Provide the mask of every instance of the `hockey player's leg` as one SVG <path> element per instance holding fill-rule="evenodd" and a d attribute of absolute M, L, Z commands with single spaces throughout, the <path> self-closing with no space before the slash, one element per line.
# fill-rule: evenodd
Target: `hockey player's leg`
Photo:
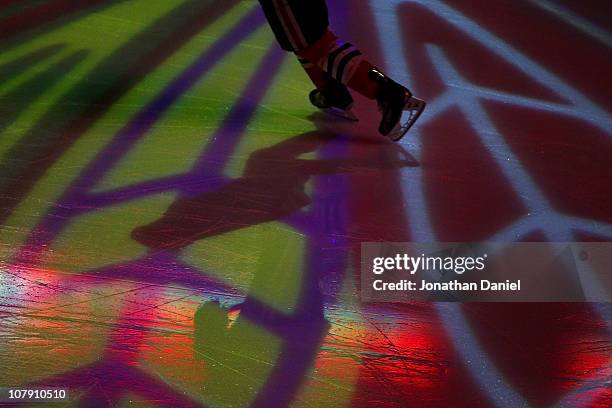
<path fill-rule="evenodd" d="M 361 52 L 352 45 L 337 38 L 329 29 L 327 10 L 325 0 L 296 1 L 286 0 L 260 0 L 267 18 L 279 42 L 284 49 L 294 51 L 304 64 L 317 66 L 305 69 L 317 87 L 310 95 L 311 103 L 324 110 L 332 109 L 332 113 L 346 113 L 353 101 L 346 87 L 348 87 L 371 99 L 377 100 L 382 116 L 379 128 L 380 133 L 397 141 L 406 133 L 419 117 L 425 106 L 425 102 L 413 97 L 409 90 L 387 77 L 362 56 Z M 326 72 L 328 77 L 324 76 L 322 71 Z"/>
<path fill-rule="evenodd" d="M 322 37 L 327 31 L 328 21 L 326 4 L 324 0 L 295 1 L 285 0 L 259 0 L 271 28 L 278 42 L 283 49 L 294 52 L 308 47 Z M 312 104 L 325 112 L 351 120 L 357 120 L 351 109 L 353 100 L 346 86 L 338 82 L 312 61 L 297 57 L 316 88 L 310 93 L 309 98 Z"/>
<path fill-rule="evenodd" d="M 387 136 L 396 141 L 402 138 L 419 117 L 425 107 L 425 102 L 412 96 L 411 92 L 385 75 L 362 56 L 360 52 L 351 44 L 338 39 L 329 29 L 320 39 L 304 50 L 297 51 L 300 58 L 315 62 L 321 69 L 326 71 L 332 78 L 371 99 L 377 100 L 382 116 L 379 131 L 382 135 Z"/>
<path fill-rule="evenodd" d="M 309 97 L 311 103 L 316 107 L 329 114 L 353 121 L 359 120 L 352 111 L 353 99 L 347 87 L 336 80 L 318 66 L 308 60 L 299 58 L 300 63 L 312 81 L 316 88 L 310 92 Z"/>

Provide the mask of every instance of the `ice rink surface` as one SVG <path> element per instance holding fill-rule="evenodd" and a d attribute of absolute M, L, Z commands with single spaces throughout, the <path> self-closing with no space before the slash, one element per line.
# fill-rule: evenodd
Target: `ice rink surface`
<path fill-rule="evenodd" d="M 0 0 L 0 387 L 61 387 L 70 389 L 70 407 L 522 407 L 612 407 L 612 307 L 608 304 L 359 304 L 360 242 L 385 241 L 612 241 L 612 8 L 607 1 L 549 0 L 329 0 L 333 29 L 429 103 L 423 117 L 400 145 L 376 135 L 378 115 L 374 102 L 356 97 L 357 125 L 317 114 L 306 98 L 312 86 L 293 56 L 278 48 L 255 0 L 158 0 L 22 1 Z"/>

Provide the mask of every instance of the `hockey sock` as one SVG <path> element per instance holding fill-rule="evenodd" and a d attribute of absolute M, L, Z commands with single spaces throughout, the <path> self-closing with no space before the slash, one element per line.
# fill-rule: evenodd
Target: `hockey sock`
<path fill-rule="evenodd" d="M 338 39 L 329 29 L 319 40 L 307 48 L 298 52 L 298 56 L 302 59 L 315 62 L 317 66 L 329 74 L 333 78 L 346 85 L 365 96 L 373 100 L 376 96 L 378 91 L 378 84 L 369 78 L 368 73 L 373 67 L 352 44 Z"/>
<path fill-rule="evenodd" d="M 298 58 L 299 61 L 305 71 L 317 89 L 323 89 L 326 87 L 328 80 L 328 75 L 323 70 L 313 63 L 306 59 Z"/>
<path fill-rule="evenodd" d="M 370 99 L 375 99 L 378 92 L 378 84 L 369 78 L 369 72 L 375 67 L 366 60 L 362 59 L 349 80 L 347 85 L 351 88 Z"/>

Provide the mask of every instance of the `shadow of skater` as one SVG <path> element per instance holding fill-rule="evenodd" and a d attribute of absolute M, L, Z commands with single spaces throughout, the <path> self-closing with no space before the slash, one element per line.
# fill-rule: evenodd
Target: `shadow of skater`
<path fill-rule="evenodd" d="M 247 162 L 243 176 L 230 181 L 217 190 L 205 192 L 193 197 L 181 197 L 174 202 L 160 219 L 148 225 L 137 228 L 132 232 L 132 238 L 149 248 L 172 250 L 179 250 L 201 239 L 268 222 L 278 220 L 297 212 L 311 203 L 311 199 L 305 191 L 306 184 L 312 176 L 417 166 L 416 161 L 399 145 L 387 143 L 372 145 L 372 154 L 358 159 L 345 158 L 329 159 L 301 159 L 302 155 L 316 151 L 331 141 L 338 134 L 318 130 L 297 136 L 270 147 L 261 149 L 251 154 Z"/>
<path fill-rule="evenodd" d="M 270 306 L 269 299 L 257 295 L 254 288 L 261 284 L 264 288 L 271 284 L 282 287 L 282 282 L 276 279 L 278 271 L 266 269 L 264 273 L 257 273 L 253 281 L 248 298 L 232 310 L 223 308 L 217 301 L 203 303 L 194 315 L 194 356 L 205 365 L 206 381 L 202 391 L 207 401 L 220 406 L 287 406 L 299 388 L 329 327 L 323 312 L 323 302 L 319 284 L 321 270 L 306 268 L 303 275 L 292 274 L 285 279 L 300 279 L 298 300 L 294 308 L 281 311 Z M 323 130 L 315 130 L 289 139 L 270 147 L 257 150 L 249 156 L 242 177 L 229 181 L 218 189 L 190 197 L 186 196 L 177 199 L 159 220 L 133 230 L 132 237 L 149 248 L 178 251 L 199 240 L 260 224 L 282 219 L 301 210 L 312 202 L 306 191 L 307 183 L 313 176 L 342 173 L 371 172 L 417 165 L 414 159 L 396 143 L 369 144 L 365 154 L 360 153 L 359 158 L 347 157 L 309 160 L 301 157 L 325 147 L 336 138 L 337 133 Z M 315 116 L 315 123 L 320 124 Z"/>

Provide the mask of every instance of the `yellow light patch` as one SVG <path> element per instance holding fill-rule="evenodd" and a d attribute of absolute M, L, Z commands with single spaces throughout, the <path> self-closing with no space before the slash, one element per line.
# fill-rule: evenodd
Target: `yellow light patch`
<path fill-rule="evenodd" d="M 304 249 L 306 242 L 304 237 L 289 227 L 277 222 L 256 225 L 197 241 L 183 252 L 182 260 L 235 288 L 246 295 L 251 296 L 283 313 L 291 314 L 299 299 L 303 281 Z"/>

